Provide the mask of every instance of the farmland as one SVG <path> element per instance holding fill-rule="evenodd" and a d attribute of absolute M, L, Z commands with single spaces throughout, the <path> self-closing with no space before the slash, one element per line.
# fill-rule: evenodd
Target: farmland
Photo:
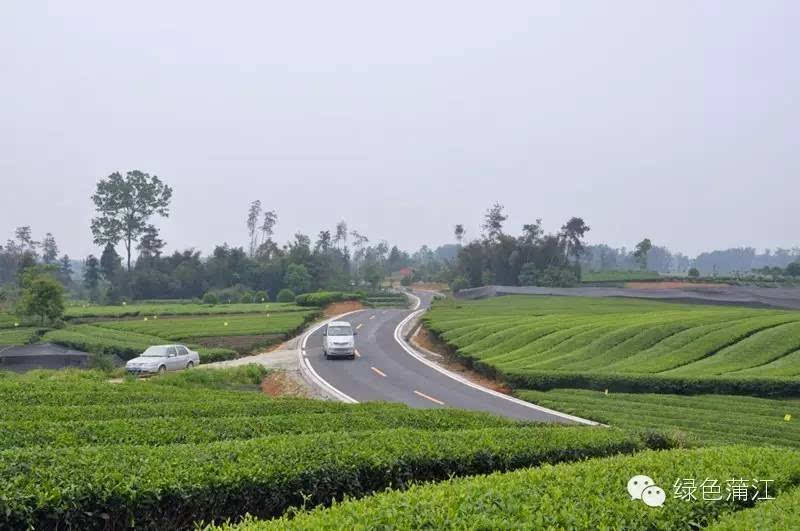
<path fill-rule="evenodd" d="M 782 519 L 779 503 L 788 506 L 797 501 L 796 488 L 800 482 L 800 454 L 796 451 L 753 447 L 731 446 L 727 447 L 649 452 L 534 468 L 473 478 L 458 478 L 436 484 L 416 485 L 405 491 L 389 491 L 367 498 L 339 503 L 330 508 L 319 508 L 276 520 L 261 522 L 251 519 L 243 524 L 224 528 L 245 531 L 284 529 L 505 529 L 520 527 L 534 529 L 691 529 L 708 526 L 720 517 L 732 529 L 792 529 L 797 519 Z M 631 498 L 625 488 L 629 478 L 645 471 L 665 492 L 664 506 L 655 509 Z M 706 478 L 715 478 L 721 483 L 719 500 L 703 499 L 699 494 L 692 500 L 675 498 L 673 492 L 674 481 L 694 477 L 698 484 Z M 726 481 L 747 477 L 746 500 L 726 496 Z M 777 496 L 776 501 L 757 501 L 755 509 L 748 509 L 754 497 L 763 496 L 763 483 L 751 483 L 751 478 L 770 480 L 769 496 Z M 738 516 L 731 516 L 738 510 L 754 524 L 785 521 L 786 526 L 730 526 Z"/>
<path fill-rule="evenodd" d="M 298 399 L 272 399 L 257 393 L 232 390 L 255 386 L 266 370 L 252 366 L 232 370 L 196 371 L 110 385 L 103 373 L 88 371 L 35 372 L 24 375 L 0 375 L 0 400 L 9 405 L 0 412 L 0 528 L 48 528 L 56 526 L 90 529 L 130 525 L 151 528 L 188 529 L 197 521 L 220 522 L 249 514 L 263 518 L 283 515 L 291 506 L 326 504 L 345 495 L 359 497 L 390 487 L 402 488 L 415 481 L 424 481 L 633 452 L 673 444 L 667 439 L 618 430 L 518 424 L 484 414 L 445 410 L 413 410 L 401 405 L 376 403 L 351 405 Z"/>
<path fill-rule="evenodd" d="M 704 380 L 713 387 L 713 381 L 773 379 L 761 385 L 765 392 L 785 386 L 789 389 L 800 375 L 800 365 L 791 362 L 800 355 L 800 312 L 666 303 L 634 300 L 520 296 L 461 303 L 440 303 L 425 318 L 426 324 L 466 361 L 480 368 L 501 373 L 518 382 L 534 383 L 536 377 L 550 373 L 562 382 L 597 379 L 602 380 L 603 375 L 615 376 L 617 382 L 634 384 L 644 376 L 653 381 L 663 377 L 662 384 L 691 388 L 693 380 Z"/>

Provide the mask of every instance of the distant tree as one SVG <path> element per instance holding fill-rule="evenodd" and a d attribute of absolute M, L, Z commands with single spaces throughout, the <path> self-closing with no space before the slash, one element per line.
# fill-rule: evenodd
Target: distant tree
<path fill-rule="evenodd" d="M 131 261 L 132 243 L 138 240 L 148 226 L 148 220 L 154 215 L 169 217 L 169 206 L 172 195 L 172 188 L 165 184 L 156 176 L 134 170 L 127 173 L 124 178 L 119 172 L 112 173 L 109 177 L 98 182 L 96 191 L 92 197 L 98 216 L 92 219 L 91 228 L 95 245 L 117 244 L 122 239 L 127 255 L 127 270 L 131 271 Z"/>
<path fill-rule="evenodd" d="M 461 245 L 465 234 L 465 230 L 463 225 L 461 224 L 456 224 L 454 230 L 454 234 L 458 244 Z"/>
<path fill-rule="evenodd" d="M 697 278 L 701 275 L 700 274 L 699 270 L 695 267 L 691 267 L 688 271 L 688 277 L 693 278 Z"/>
<path fill-rule="evenodd" d="M 504 208 L 502 204 L 496 203 L 487 210 L 484 216 L 484 221 L 481 226 L 484 231 L 485 238 L 490 242 L 496 241 L 502 234 L 503 223 L 507 220 L 507 216 L 503 212 Z"/>
<path fill-rule="evenodd" d="M 324 230 L 326 231 L 320 231 L 319 233 L 317 242 L 315 244 L 315 252 L 327 253 L 331 246 L 331 235 L 330 231 Z"/>
<path fill-rule="evenodd" d="M 652 247 L 651 239 L 645 238 L 640 242 L 636 245 L 635 250 L 633 254 L 639 265 L 641 270 L 647 270 L 647 256 Z"/>
<path fill-rule="evenodd" d="M 270 240 L 274 233 L 274 228 L 277 223 L 278 217 L 274 210 L 264 212 L 264 215 L 261 227 L 262 237 L 263 242 Z"/>
<path fill-rule="evenodd" d="M 70 258 L 67 254 L 64 254 L 59 261 L 60 266 L 58 276 L 64 286 L 68 287 L 72 282 L 72 278 L 73 270 Z"/>
<path fill-rule="evenodd" d="M 114 278 L 121 267 L 121 258 L 116 251 L 115 247 L 109 242 L 105 247 L 101 256 L 100 263 L 100 269 L 104 278 L 109 282 L 113 282 Z"/>
<path fill-rule="evenodd" d="M 35 252 L 35 249 L 39 246 L 39 242 L 34 241 L 32 238 L 31 226 L 22 226 L 15 229 L 15 237 L 19 243 L 22 252 L 26 251 Z"/>
<path fill-rule="evenodd" d="M 46 264 L 53 264 L 57 260 L 58 254 L 58 247 L 56 243 L 55 239 L 52 234 L 48 232 L 45 236 L 42 242 L 42 261 Z"/>
<path fill-rule="evenodd" d="M 253 258 L 257 247 L 258 233 L 257 235 L 258 223 L 262 209 L 261 202 L 259 199 L 251 202 L 248 213 L 247 220 L 247 225 L 249 237 L 249 255 Z"/>
<path fill-rule="evenodd" d="M 41 275 L 35 277 L 29 281 L 23 290 L 22 297 L 18 306 L 18 312 L 24 316 L 34 316 L 39 318 L 42 325 L 44 325 L 46 320 L 54 321 L 62 316 L 64 312 L 65 306 L 63 298 L 64 289 L 62 285 L 50 275 Z"/>
<path fill-rule="evenodd" d="M 590 231 L 590 227 L 586 225 L 583 219 L 578 217 L 572 217 L 568 222 L 561 227 L 560 237 L 563 241 L 563 245 L 567 259 L 568 257 L 573 256 L 577 262 L 581 254 L 584 250 L 584 245 L 582 239 L 586 232 Z"/>
<path fill-rule="evenodd" d="M 292 263 L 288 266 L 284 281 L 288 288 L 297 294 L 307 293 L 311 289 L 312 278 L 307 269 L 304 265 Z"/>
<path fill-rule="evenodd" d="M 540 238 L 542 234 L 542 229 L 541 225 L 542 221 L 539 217 L 534 224 L 523 224 L 523 234 L 522 239 L 525 244 L 532 245 L 536 243 Z"/>
<path fill-rule="evenodd" d="M 785 271 L 786 275 L 794 277 L 800 277 L 800 260 L 795 262 L 791 263 L 786 267 Z"/>
<path fill-rule="evenodd" d="M 348 228 L 346 222 L 342 219 L 336 226 L 334 241 L 338 249 L 342 245 L 346 246 L 347 242 L 348 232 Z"/>
<path fill-rule="evenodd" d="M 149 258 L 159 258 L 161 255 L 166 244 L 159 236 L 159 231 L 154 225 L 148 225 L 143 231 L 137 247 L 142 256 Z"/>
<path fill-rule="evenodd" d="M 90 292 L 97 289 L 100 279 L 101 274 L 100 269 L 100 264 L 98 260 L 94 255 L 90 254 L 87 257 L 84 262 L 83 275 L 83 284 Z"/>
<path fill-rule="evenodd" d="M 521 286 L 535 286 L 537 281 L 538 271 L 535 263 L 527 263 L 522 266 L 518 279 Z"/>
<path fill-rule="evenodd" d="M 295 302 L 295 293 L 290 289 L 285 288 L 281 289 L 276 298 L 276 302 Z"/>

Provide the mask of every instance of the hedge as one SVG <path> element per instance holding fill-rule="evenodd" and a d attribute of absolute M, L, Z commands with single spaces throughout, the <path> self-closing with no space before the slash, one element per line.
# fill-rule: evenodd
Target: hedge
<path fill-rule="evenodd" d="M 706 529 L 710 531 L 736 531 L 744 529 L 757 530 L 796 530 L 800 525 L 800 488 L 796 487 L 790 491 L 783 493 L 774 500 L 758 502 L 755 507 L 725 516 Z"/>
<path fill-rule="evenodd" d="M 339 503 L 329 509 L 318 509 L 273 521 L 257 522 L 252 520 L 234 529 L 252 531 L 259 529 L 548 529 L 643 529 L 662 530 L 703 528 L 720 516 L 752 505 L 752 501 L 726 500 L 726 481 L 735 478 L 775 480 L 768 489 L 771 495 L 785 491 L 800 482 L 800 452 L 766 448 L 734 446 L 721 448 L 651 452 L 535 468 L 475 478 L 456 479 L 433 485 L 416 485 L 404 492 L 391 491 L 361 500 Z M 662 507 L 650 507 L 641 501 L 632 499 L 626 488 L 628 480 L 638 474 L 647 474 L 665 491 L 666 499 Z M 687 501 L 674 497 L 674 481 L 689 477 L 698 485 L 708 477 L 719 481 L 723 500 L 703 500 L 700 490 L 696 491 L 696 501 Z M 767 529 L 772 527 L 739 525 L 735 529 Z M 755 489 L 749 488 L 748 498 L 756 494 Z M 739 522 L 738 517 L 740 512 L 730 521 Z"/>
<path fill-rule="evenodd" d="M 405 488 L 410 482 L 440 480 L 452 477 L 636 451 L 644 447 L 642 439 L 617 430 L 576 427 L 518 427 L 434 432 L 408 429 L 378 431 L 277 436 L 251 440 L 155 447 L 130 446 L 14 449 L 0 452 L 0 527 L 49 529 L 57 527 L 87 530 L 132 527 L 139 529 L 190 529 L 196 521 L 221 521 L 250 514 L 259 517 L 275 517 L 293 506 L 327 504 L 344 496 L 362 496 L 388 487 Z"/>
<path fill-rule="evenodd" d="M 766 397 L 791 396 L 800 396 L 800 379 L 782 378 L 689 377 L 676 377 L 641 374 L 611 374 L 557 371 L 500 371 L 482 362 L 475 362 L 474 367 L 482 372 L 499 376 L 514 387 L 541 390 L 547 390 L 559 388 L 575 388 L 601 390 L 607 389 L 611 392 L 687 394 L 713 394 L 742 395 Z"/>
<path fill-rule="evenodd" d="M 224 440 L 249 439 L 281 434 L 369 431 L 403 427 L 426 430 L 445 430 L 511 426 L 513 421 L 487 414 L 453 410 L 407 410 L 382 411 L 378 416 L 374 412 L 304 413 L 257 416 L 232 416 L 201 418 L 158 418 L 73 421 L 69 422 L 31 421 L 0 422 L 0 449 L 31 446 L 66 447 L 93 445 L 111 445 L 128 444 L 158 446 L 183 443 L 206 443 Z"/>
<path fill-rule="evenodd" d="M 358 300 L 363 299 L 364 295 L 363 293 L 354 293 L 330 291 L 328 292 L 318 292 L 299 295 L 295 298 L 295 304 L 302 306 L 322 307 L 335 302 Z"/>

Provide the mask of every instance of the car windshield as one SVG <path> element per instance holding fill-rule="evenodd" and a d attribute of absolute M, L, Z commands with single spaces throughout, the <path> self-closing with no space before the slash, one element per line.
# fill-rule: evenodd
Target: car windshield
<path fill-rule="evenodd" d="M 328 328 L 328 335 L 333 336 L 348 336 L 352 335 L 352 329 L 348 326 L 332 326 Z"/>
<path fill-rule="evenodd" d="M 140 356 L 145 357 L 167 357 L 168 351 L 168 347 L 164 346 L 154 346 L 149 348 Z"/>

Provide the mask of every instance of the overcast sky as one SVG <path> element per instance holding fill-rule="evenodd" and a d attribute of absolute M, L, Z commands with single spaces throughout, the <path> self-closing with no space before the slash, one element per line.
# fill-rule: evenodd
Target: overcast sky
<path fill-rule="evenodd" d="M 582 216 L 592 228 L 589 241 L 630 247 L 643 237 L 691 255 L 708 248 L 800 246 L 800 5 L 797 1 L 541 2 L 346 2 L 107 2 L 4 1 L 0 12 L 0 241 L 11 237 L 17 225 L 32 225 L 36 238 L 51 230 L 63 250 L 78 258 L 95 251 L 89 230 L 95 182 L 112 172 L 136 169 L 156 174 L 175 188 L 171 218 L 158 222 L 170 249 L 194 247 L 207 251 L 216 243 L 245 244 L 247 206 L 255 197 L 278 213 L 277 237 L 282 243 L 298 230 L 314 235 L 342 219 L 374 241 L 384 239 L 408 249 L 451 242 L 454 223 L 464 223 L 468 237 L 477 237 L 482 213 L 495 200 L 507 206 L 509 233 L 541 216 L 547 230 L 555 230 L 570 216 Z"/>

